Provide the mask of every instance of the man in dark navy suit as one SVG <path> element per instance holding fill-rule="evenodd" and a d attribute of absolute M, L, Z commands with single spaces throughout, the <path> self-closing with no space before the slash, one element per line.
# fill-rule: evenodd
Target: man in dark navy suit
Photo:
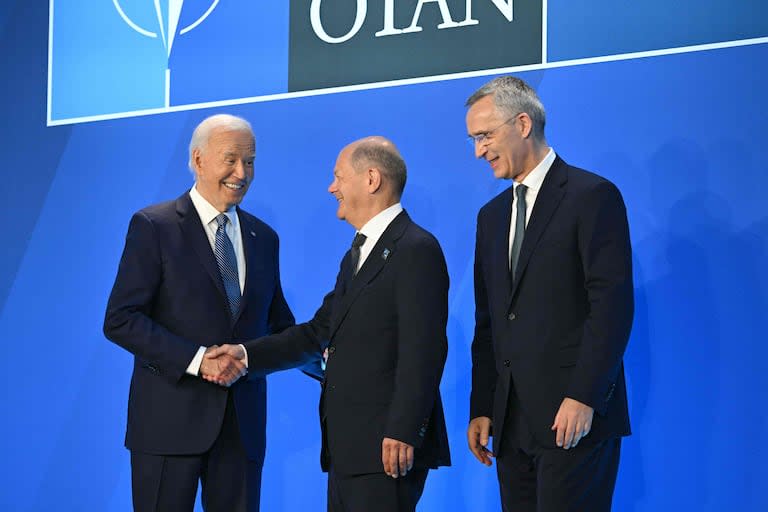
<path fill-rule="evenodd" d="M 272 336 L 244 343 L 247 356 L 237 344 L 219 348 L 207 357 L 225 354 L 247 359 L 249 373 L 265 373 L 313 362 L 327 347 L 328 359 L 320 406 L 323 439 L 321 461 L 323 470 L 328 472 L 328 510 L 334 512 L 413 512 L 424 488 L 428 469 L 451 464 L 439 387 L 447 351 L 446 339 L 448 276 L 442 251 L 435 237 L 414 223 L 399 203 L 406 181 L 406 165 L 393 143 L 382 137 L 369 137 L 350 144 L 339 153 L 329 191 L 339 201 L 337 216 L 352 225 L 357 231 L 352 247 L 342 261 L 335 288 L 326 297 L 313 319 Z"/>
<path fill-rule="evenodd" d="M 468 440 L 470 449 L 479 461 L 489 466 L 495 454 L 503 510 L 549 512 L 610 510 L 618 467 L 621 437 L 630 434 L 623 361 L 633 316 L 633 292 L 630 242 L 625 207 L 618 189 L 606 179 L 567 164 L 548 145 L 544 136 L 545 114 L 538 96 L 526 83 L 514 77 L 500 77 L 486 84 L 467 100 L 466 126 L 477 157 L 487 161 L 496 178 L 513 180 L 512 186 L 487 203 L 478 214 L 475 260 L 476 327 L 472 348 L 473 373 Z M 493 432 L 493 452 L 489 451 L 488 439 Z"/>
<path fill-rule="evenodd" d="M 192 512 L 198 484 L 202 481 L 202 503 L 207 512 L 253 512 L 259 509 L 261 474 L 265 451 L 266 381 L 258 375 L 246 376 L 245 364 L 228 356 L 210 360 L 203 355 L 219 343 L 230 343 L 278 332 L 295 323 L 281 289 L 278 261 L 278 236 L 268 225 L 238 207 L 247 191 L 254 174 L 255 140 L 249 123 L 230 115 L 217 115 L 206 119 L 195 129 L 190 145 L 190 167 L 195 175 L 195 186 L 176 200 L 148 207 L 134 214 L 105 316 L 104 334 L 135 356 L 128 408 L 126 446 L 131 452 L 134 510 Z"/>

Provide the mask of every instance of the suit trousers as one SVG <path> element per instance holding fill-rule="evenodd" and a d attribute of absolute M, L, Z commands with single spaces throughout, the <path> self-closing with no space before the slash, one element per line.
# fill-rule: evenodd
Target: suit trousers
<path fill-rule="evenodd" d="M 379 473 L 356 475 L 338 475 L 331 466 L 328 475 L 328 512 L 414 512 L 423 491 L 428 471 L 427 469 L 412 469 L 405 477 L 392 478 L 383 472 Z"/>
<path fill-rule="evenodd" d="M 574 448 L 567 449 L 543 447 L 534 438 L 522 413 L 513 388 L 510 392 L 507 416 L 502 434 L 501 450 L 495 457 L 503 512 L 610 512 L 619 461 L 621 438 L 615 437 L 596 443 L 581 442 Z M 556 432 L 552 431 L 553 440 Z"/>
<path fill-rule="evenodd" d="M 240 434 L 231 389 L 228 394 L 225 413 L 220 432 L 210 449 L 203 454 L 189 455 L 159 455 L 142 453 L 134 450 L 131 454 L 133 504 L 135 512 L 193 512 L 199 480 L 202 484 L 201 502 L 206 512 L 259 512 L 262 465 L 248 461 L 240 439 Z"/>

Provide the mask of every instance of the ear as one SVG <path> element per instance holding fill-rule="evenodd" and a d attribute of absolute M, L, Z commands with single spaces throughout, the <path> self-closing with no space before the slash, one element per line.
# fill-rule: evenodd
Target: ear
<path fill-rule="evenodd" d="M 192 161 L 195 175 L 199 175 L 201 167 L 202 159 L 202 154 L 199 148 L 195 148 L 192 152 Z"/>
<path fill-rule="evenodd" d="M 377 192 L 381 188 L 382 184 L 382 178 L 381 173 L 378 168 L 369 168 L 367 172 L 368 188 L 368 192 L 372 194 Z"/>
<path fill-rule="evenodd" d="M 532 121 L 530 117 L 527 113 L 523 112 L 518 115 L 518 119 L 517 123 L 520 127 L 522 138 L 528 138 L 532 133 Z"/>

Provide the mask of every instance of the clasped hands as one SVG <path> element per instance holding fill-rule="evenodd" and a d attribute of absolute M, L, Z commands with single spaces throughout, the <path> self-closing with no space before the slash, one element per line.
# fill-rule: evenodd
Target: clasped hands
<path fill-rule="evenodd" d="M 207 348 L 200 366 L 199 374 L 205 380 L 225 387 L 229 387 L 241 377 L 247 374 L 247 367 L 245 363 L 245 353 L 241 346 L 237 345 L 214 345 Z"/>

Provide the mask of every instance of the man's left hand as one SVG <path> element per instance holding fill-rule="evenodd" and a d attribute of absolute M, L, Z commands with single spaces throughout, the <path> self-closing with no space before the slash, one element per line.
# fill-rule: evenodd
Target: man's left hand
<path fill-rule="evenodd" d="M 393 478 L 398 478 L 398 476 L 404 476 L 412 469 L 414 460 L 414 447 L 406 443 L 390 438 L 385 437 L 382 442 L 382 460 L 385 473 Z"/>
<path fill-rule="evenodd" d="M 594 412 L 593 408 L 576 400 L 566 397 L 563 401 L 555 417 L 551 430 L 556 431 L 556 445 L 565 449 L 576 447 L 579 441 L 588 434 L 591 429 Z"/>

